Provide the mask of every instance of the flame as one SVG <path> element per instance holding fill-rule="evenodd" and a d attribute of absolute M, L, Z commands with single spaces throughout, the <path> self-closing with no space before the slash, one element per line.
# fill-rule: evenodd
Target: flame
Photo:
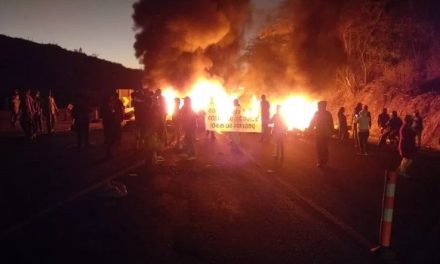
<path fill-rule="evenodd" d="M 175 110 L 175 106 L 174 99 L 187 96 L 191 97 L 192 105 L 195 112 L 207 111 L 210 104 L 214 104 L 220 119 L 224 121 L 229 119 L 232 115 L 234 109 L 233 100 L 239 98 L 245 91 L 244 87 L 239 87 L 236 92 L 228 92 L 218 80 L 210 80 L 202 78 L 195 82 L 191 87 L 187 93 L 180 93 L 172 87 L 165 88 L 162 93 L 166 100 L 168 118 L 171 118 Z M 276 105 L 281 105 L 282 114 L 289 130 L 297 129 L 302 131 L 307 128 L 316 110 L 316 101 L 310 99 L 304 95 L 299 94 L 290 96 L 283 98 L 272 98 L 271 103 L 271 116 L 276 113 Z M 260 102 L 256 95 L 253 94 L 249 102 L 242 102 L 243 116 L 251 118 L 256 118 L 260 119 Z"/>

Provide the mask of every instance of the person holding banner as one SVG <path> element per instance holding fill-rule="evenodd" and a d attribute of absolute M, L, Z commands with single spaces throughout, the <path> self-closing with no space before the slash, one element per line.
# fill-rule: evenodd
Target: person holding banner
<path fill-rule="evenodd" d="M 273 130 L 272 132 L 276 142 L 276 151 L 274 155 L 274 158 L 279 159 L 284 159 L 284 140 L 287 130 L 287 126 L 281 112 L 281 105 L 277 105 L 276 112 L 276 113 L 270 120 L 270 124 L 273 124 Z"/>

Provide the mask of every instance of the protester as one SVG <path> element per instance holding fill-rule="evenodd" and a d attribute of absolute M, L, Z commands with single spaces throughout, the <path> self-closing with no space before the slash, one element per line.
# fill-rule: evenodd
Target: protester
<path fill-rule="evenodd" d="M 382 135 L 385 131 L 387 124 L 390 119 L 390 116 L 387 111 L 387 108 L 383 108 L 383 109 L 382 113 L 378 116 L 378 127 L 380 128 L 381 134 Z"/>
<path fill-rule="evenodd" d="M 239 150 L 240 144 L 240 133 L 238 132 L 230 132 L 230 136 L 231 142 L 232 150 L 237 151 Z M 234 109 L 233 110 L 233 115 L 236 116 L 240 116 L 241 114 L 241 106 L 238 99 L 234 99 L 233 104 Z M 235 122 L 234 120 L 233 125 Z"/>
<path fill-rule="evenodd" d="M 196 114 L 193 109 L 190 97 L 184 97 L 184 104 L 181 110 L 181 114 L 182 126 L 184 134 L 184 150 L 188 160 L 196 160 L 195 153 L 195 149 L 194 144 L 196 128 Z"/>
<path fill-rule="evenodd" d="M 90 108 L 88 102 L 88 100 L 82 92 L 78 97 L 73 105 L 72 116 L 74 119 L 73 124 L 73 128 L 77 135 L 77 144 L 78 148 L 87 148 L 90 146 L 89 137 L 90 116 L 89 118 Z"/>
<path fill-rule="evenodd" d="M 180 98 L 175 98 L 174 101 L 174 111 L 172 117 L 172 122 L 174 129 L 174 136 L 170 142 L 175 140 L 175 148 L 180 150 L 181 146 L 182 126 L 182 121 L 180 105 L 181 105 L 181 101 Z"/>
<path fill-rule="evenodd" d="M 356 122 L 355 121 L 357 117 L 362 109 L 362 104 L 360 103 L 358 103 L 355 108 L 353 112 L 352 118 L 353 138 L 355 142 L 355 146 L 358 147 L 359 145 L 358 131 Z"/>
<path fill-rule="evenodd" d="M 379 146 L 381 146 L 385 144 L 387 139 L 391 141 L 396 141 L 397 143 L 397 138 L 399 135 L 399 131 L 403 123 L 401 119 L 398 115 L 396 111 L 392 111 L 391 119 L 387 122 L 386 127 L 383 133 L 379 142 Z"/>
<path fill-rule="evenodd" d="M 15 89 L 12 95 L 10 103 L 11 105 L 11 125 L 14 129 L 16 126 L 17 122 L 19 122 L 20 116 L 20 107 L 21 103 L 19 91 Z"/>
<path fill-rule="evenodd" d="M 38 135 L 42 134 L 42 126 L 43 120 L 42 122 L 43 114 L 43 104 L 42 99 L 40 93 L 40 91 L 36 91 L 34 95 L 34 107 L 35 111 L 34 118 L 35 133 Z"/>
<path fill-rule="evenodd" d="M 309 127 L 310 130 L 315 130 L 316 146 L 317 151 L 318 159 L 317 167 L 322 167 L 327 165 L 329 159 L 328 146 L 329 140 L 331 136 L 334 132 L 334 125 L 332 116 L 330 112 L 326 110 L 327 105 L 327 101 L 319 101 L 318 104 L 318 111 L 314 115 Z"/>
<path fill-rule="evenodd" d="M 274 125 L 273 126 L 273 132 L 272 130 L 276 143 L 276 151 L 274 155 L 275 158 L 284 159 L 284 139 L 287 132 L 287 126 L 281 112 L 281 105 L 277 105 L 276 112 L 276 114 L 271 118 L 269 123 Z"/>
<path fill-rule="evenodd" d="M 36 136 L 35 131 L 34 121 L 35 113 L 35 107 L 33 98 L 32 98 L 30 89 L 27 89 L 24 95 L 23 102 L 21 105 L 21 113 L 20 120 L 21 126 L 26 136 L 30 139 L 35 139 Z"/>
<path fill-rule="evenodd" d="M 161 89 L 157 89 L 155 95 L 156 99 L 157 109 L 156 107 L 158 117 L 157 124 L 157 132 L 159 139 L 164 146 L 166 146 L 168 142 L 167 141 L 167 132 L 166 125 L 167 109 L 166 100 L 162 93 Z"/>
<path fill-rule="evenodd" d="M 102 118 L 105 143 L 107 147 L 106 150 L 106 154 L 107 158 L 111 158 L 113 155 L 113 149 L 116 144 L 120 143 L 122 135 L 122 129 L 121 125 L 123 120 L 124 112 L 124 107 L 122 101 L 118 98 L 117 94 L 112 93 L 106 97 L 101 107 L 101 116 Z"/>
<path fill-rule="evenodd" d="M 338 116 L 339 132 L 338 137 L 341 142 L 343 142 L 347 136 L 348 130 L 347 118 L 345 114 L 345 108 L 341 106 L 338 112 Z"/>
<path fill-rule="evenodd" d="M 368 144 L 369 130 L 371 126 L 371 118 L 367 109 L 364 108 L 359 114 L 355 121 L 357 125 L 358 129 L 359 147 L 360 149 L 359 154 L 364 155 L 368 155 L 367 148 Z"/>
<path fill-rule="evenodd" d="M 54 132 L 56 123 L 57 121 L 57 115 L 59 112 L 59 110 L 55 101 L 55 99 L 52 94 L 51 90 L 49 90 L 44 112 L 46 120 L 47 127 L 47 131 L 50 135 Z"/>
<path fill-rule="evenodd" d="M 264 142 L 269 140 L 270 134 L 269 122 L 270 120 L 270 104 L 268 100 L 266 99 L 266 95 L 263 94 L 261 97 L 260 107 L 261 109 L 262 130 L 262 134 L 260 140 L 260 142 Z"/>
<path fill-rule="evenodd" d="M 132 98 L 132 103 L 134 110 L 135 121 L 136 131 L 136 149 L 140 149 L 145 146 L 147 138 L 147 115 L 151 109 L 148 109 L 147 100 L 146 96 L 143 89 L 137 89 L 131 94 Z"/>
<path fill-rule="evenodd" d="M 371 129 L 372 125 L 372 121 L 371 114 L 368 109 L 368 105 L 364 105 L 363 107 L 363 111 L 364 111 L 366 112 L 368 116 L 370 121 L 369 122 L 369 126 Z M 359 114 L 360 116 L 360 113 Z"/>
<path fill-rule="evenodd" d="M 417 147 L 420 148 L 421 146 L 421 144 L 422 132 L 424 128 L 423 123 L 423 119 L 420 115 L 419 111 L 416 110 L 414 114 L 414 117 L 412 127 L 416 134 L 416 139 Z"/>
<path fill-rule="evenodd" d="M 417 151 L 416 142 L 416 133 L 412 127 L 413 123 L 413 119 L 411 115 L 407 115 L 404 119 L 404 124 L 400 127 L 399 148 L 399 153 L 402 159 L 397 171 L 398 174 L 404 177 L 410 177 L 407 171 L 412 163 Z"/>

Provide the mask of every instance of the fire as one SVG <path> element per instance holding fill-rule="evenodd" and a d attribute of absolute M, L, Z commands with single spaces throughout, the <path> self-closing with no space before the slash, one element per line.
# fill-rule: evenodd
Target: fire
<path fill-rule="evenodd" d="M 170 87 L 165 88 L 162 93 L 166 100 L 169 119 L 174 112 L 175 105 L 174 100 L 176 97 L 181 98 L 185 96 L 191 97 L 192 105 L 195 112 L 207 111 L 209 105 L 214 103 L 221 120 L 227 120 L 232 116 L 233 108 L 233 100 L 239 98 L 243 93 L 245 89 L 241 87 L 237 90 L 240 92 L 228 92 L 218 80 L 200 79 L 194 83 L 187 93 L 183 94 Z M 303 95 L 292 95 L 285 98 L 268 98 L 271 102 L 271 116 L 275 113 L 276 105 L 282 105 L 282 113 L 289 130 L 297 129 L 302 130 L 307 128 L 316 110 L 316 102 Z M 257 95 L 252 95 L 250 102 L 241 102 L 243 110 L 243 116 L 247 117 L 260 119 L 260 102 Z"/>

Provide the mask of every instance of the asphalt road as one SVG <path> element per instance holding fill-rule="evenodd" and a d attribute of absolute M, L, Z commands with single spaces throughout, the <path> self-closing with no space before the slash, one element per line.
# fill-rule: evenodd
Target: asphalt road
<path fill-rule="evenodd" d="M 172 149 L 165 153 L 166 161 L 150 171 L 138 165 L 143 156 L 134 150 L 130 131 L 125 132 L 124 141 L 115 158 L 109 161 L 103 159 L 101 131 L 97 130 L 92 133 L 95 147 L 87 151 L 79 151 L 72 148 L 75 139 L 66 131 L 51 137 L 45 137 L 35 142 L 28 142 L 14 136 L 2 136 L 2 161 L 6 161 L 0 170 L 3 180 L 0 206 L 4 213 L 0 220 L 3 263 L 72 263 L 97 261 L 101 263 L 382 263 L 380 259 L 368 251 L 378 240 L 384 174 L 384 170 L 395 168 L 399 158 L 391 148 L 380 150 L 373 148 L 370 156 L 358 156 L 352 144 L 332 141 L 330 167 L 324 170 L 316 168 L 313 142 L 309 139 L 290 136 L 286 142 L 286 156 L 283 163 L 272 159 L 273 145 L 258 143 L 258 135 L 242 135 L 242 152 L 231 152 L 227 135 L 219 135 L 216 141 L 205 139 L 202 132 L 197 143 L 197 161 L 184 161 Z M 393 248 L 400 263 L 440 263 L 436 245 L 440 242 L 439 207 L 438 153 L 422 154 L 414 167 L 412 179 L 399 179 L 396 197 L 395 223 L 393 229 Z M 120 200 L 102 197 L 101 183 L 112 177 L 126 184 L 129 194 Z"/>

